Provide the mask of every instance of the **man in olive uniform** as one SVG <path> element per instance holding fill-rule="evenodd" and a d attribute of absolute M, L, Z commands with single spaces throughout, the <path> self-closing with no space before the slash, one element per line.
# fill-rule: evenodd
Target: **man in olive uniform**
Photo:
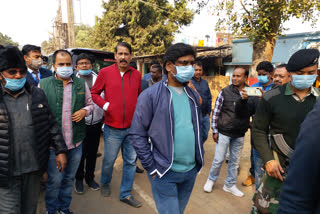
<path fill-rule="evenodd" d="M 253 139 L 254 145 L 262 159 L 267 173 L 264 176 L 253 198 L 254 203 L 252 213 L 276 213 L 279 205 L 278 201 L 282 187 L 283 181 L 286 177 L 289 161 L 295 147 L 296 139 L 299 132 L 301 123 L 303 122 L 306 116 L 312 109 L 319 95 L 319 91 L 312 86 L 317 76 L 317 67 L 319 56 L 319 51 L 315 49 L 304 49 L 298 51 L 292 55 L 286 67 L 291 74 L 291 81 L 265 93 L 262 97 L 255 115 L 255 119 L 253 125 Z M 270 147 L 268 138 L 271 142 L 271 149 Z M 270 138 L 267 137 L 270 133 Z"/>

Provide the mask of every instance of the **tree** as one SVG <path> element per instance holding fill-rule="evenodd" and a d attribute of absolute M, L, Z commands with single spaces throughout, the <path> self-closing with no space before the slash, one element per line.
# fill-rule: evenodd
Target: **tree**
<path fill-rule="evenodd" d="M 11 45 L 15 46 L 19 46 L 19 45 L 18 43 L 13 41 L 12 38 L 4 34 L 3 35 L 0 31 L 0 45 L 6 46 Z"/>
<path fill-rule="evenodd" d="M 51 37 L 46 41 L 43 41 L 41 44 L 41 49 L 43 54 L 47 55 L 54 52 L 55 50 L 55 46 L 54 39 L 55 38 Z"/>
<path fill-rule="evenodd" d="M 216 24 L 216 30 L 219 31 L 225 30 L 228 28 L 237 36 L 247 36 L 249 40 L 253 42 L 252 69 L 251 76 L 256 76 L 255 68 L 258 63 L 264 60 L 272 61 L 272 58 L 277 36 L 281 36 L 285 29 L 284 24 L 285 22 L 294 17 L 302 19 L 304 21 L 310 21 L 314 27 L 320 14 L 320 0 L 237 0 L 219 0 L 213 7 L 213 14 L 218 16 L 219 20 Z M 200 8 L 208 4 L 209 1 L 198 1 L 197 3 Z"/>
<path fill-rule="evenodd" d="M 81 25 L 79 26 L 75 26 L 75 31 L 76 47 L 87 48 L 97 48 L 94 42 L 93 31 L 95 30 L 91 27 L 86 25 Z"/>
<path fill-rule="evenodd" d="M 174 33 L 178 31 L 181 26 L 189 24 L 193 17 L 193 12 L 186 8 L 187 4 L 187 0 L 178 0 L 174 2 L 174 5 L 171 5 L 168 0 L 110 0 L 102 4 L 105 11 L 101 18 L 97 18 L 94 33 L 95 41 L 95 45 L 105 50 L 112 51 L 117 43 L 121 41 L 128 42 L 133 47 L 133 52 L 137 55 L 162 53 L 171 45 L 174 38 Z"/>

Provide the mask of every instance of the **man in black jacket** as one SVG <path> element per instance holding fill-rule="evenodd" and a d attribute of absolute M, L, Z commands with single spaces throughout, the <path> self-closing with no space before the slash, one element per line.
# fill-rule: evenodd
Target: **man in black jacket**
<path fill-rule="evenodd" d="M 0 213 L 31 214 L 35 214 L 40 190 L 40 180 L 42 173 L 46 170 L 49 156 L 49 147 L 54 148 L 57 155 L 56 161 L 58 167 L 62 173 L 66 165 L 66 158 L 65 154 L 67 151 L 62 135 L 47 102 L 47 98 L 42 90 L 27 83 L 26 78 L 27 71 L 22 54 L 17 47 L 10 46 L 6 47 L 0 47 L 0 124 L 1 128 L 0 139 Z"/>
<path fill-rule="evenodd" d="M 43 79 L 52 76 L 52 72 L 51 71 L 47 69 L 42 67 L 43 61 L 40 47 L 33 45 L 28 44 L 23 46 L 22 50 L 23 56 L 24 54 L 24 59 L 26 63 L 27 69 L 26 79 L 29 84 L 36 86 L 38 86 L 40 79 Z"/>
<path fill-rule="evenodd" d="M 249 127 L 249 120 L 250 116 L 249 112 L 249 108 L 246 100 L 248 96 L 244 89 L 246 81 L 248 77 L 248 70 L 243 67 L 239 67 L 234 70 L 232 78 L 232 84 L 222 89 L 217 98 L 213 114 L 212 121 L 213 138 L 216 143 L 216 149 L 214 158 L 210 172 L 206 183 L 204 186 L 204 192 L 211 192 L 214 184 L 218 178 L 222 164 L 226 157 L 228 146 L 230 150 L 230 155 L 228 165 L 228 171 L 227 176 L 223 190 L 241 198 L 244 194 L 236 187 L 237 169 L 244 141 L 244 136 Z M 238 104 L 242 106 L 241 108 L 237 108 Z"/>
<path fill-rule="evenodd" d="M 202 99 L 202 101 L 201 110 L 203 119 L 202 120 L 201 128 L 203 143 L 207 140 L 210 127 L 210 117 L 212 106 L 212 97 L 210 89 L 207 81 L 201 78 L 203 74 L 203 66 L 201 62 L 200 61 L 196 61 L 194 67 L 195 73 L 192 79 L 192 83 L 196 89 L 196 90 L 200 95 Z"/>

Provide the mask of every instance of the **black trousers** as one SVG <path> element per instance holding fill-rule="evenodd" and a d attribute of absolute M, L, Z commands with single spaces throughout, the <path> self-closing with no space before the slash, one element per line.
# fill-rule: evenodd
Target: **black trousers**
<path fill-rule="evenodd" d="M 38 200 L 40 192 L 40 183 L 41 173 L 39 171 L 23 174 L 20 176 L 15 176 L 10 179 L 10 183 L 8 188 L 0 188 L 0 214 L 36 214 Z"/>
<path fill-rule="evenodd" d="M 86 136 L 82 143 L 83 145 L 83 151 L 81 161 L 75 177 L 77 180 L 81 180 L 86 179 L 84 180 L 88 183 L 94 179 L 94 174 L 96 163 L 97 152 L 98 150 L 101 132 L 101 123 L 96 123 L 98 124 L 90 125 L 86 125 Z"/>

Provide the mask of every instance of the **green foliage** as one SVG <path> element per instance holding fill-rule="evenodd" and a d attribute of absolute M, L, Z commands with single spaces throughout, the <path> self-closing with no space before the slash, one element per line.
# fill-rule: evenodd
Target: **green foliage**
<path fill-rule="evenodd" d="M 50 37 L 47 41 L 43 41 L 41 44 L 41 48 L 42 54 L 47 55 L 54 52 L 55 50 L 55 46 L 53 37 Z"/>
<path fill-rule="evenodd" d="M 6 46 L 11 45 L 15 46 L 19 46 L 19 45 L 18 43 L 13 41 L 12 38 L 4 34 L 3 35 L 0 31 L 0 45 Z"/>
<path fill-rule="evenodd" d="M 132 45 L 133 51 L 135 55 L 150 54 L 163 53 L 171 44 L 174 39 L 174 33 L 178 31 L 181 26 L 189 24 L 192 20 L 193 16 L 193 12 L 187 9 L 187 0 L 176 0 L 172 6 L 168 0 L 110 0 L 102 4 L 105 11 L 102 17 L 96 19 L 96 23 L 94 30 L 95 46 L 108 51 L 113 51 L 117 43 L 121 41 L 127 42 Z"/>
<path fill-rule="evenodd" d="M 85 25 L 81 25 L 79 26 L 75 26 L 75 33 L 76 47 L 87 48 L 94 48 L 92 49 L 98 48 L 95 46 L 93 34 L 94 29 L 92 27 Z"/>
<path fill-rule="evenodd" d="M 320 0 L 220 0 L 214 1 L 213 10 L 213 14 L 219 17 L 216 27 L 216 31 L 223 31 L 227 29 L 237 36 L 247 36 L 251 41 L 258 42 L 266 42 L 274 39 L 285 31 L 284 23 L 293 17 L 300 18 L 304 21 L 309 21 L 314 25 L 315 25 L 320 14 Z"/>

